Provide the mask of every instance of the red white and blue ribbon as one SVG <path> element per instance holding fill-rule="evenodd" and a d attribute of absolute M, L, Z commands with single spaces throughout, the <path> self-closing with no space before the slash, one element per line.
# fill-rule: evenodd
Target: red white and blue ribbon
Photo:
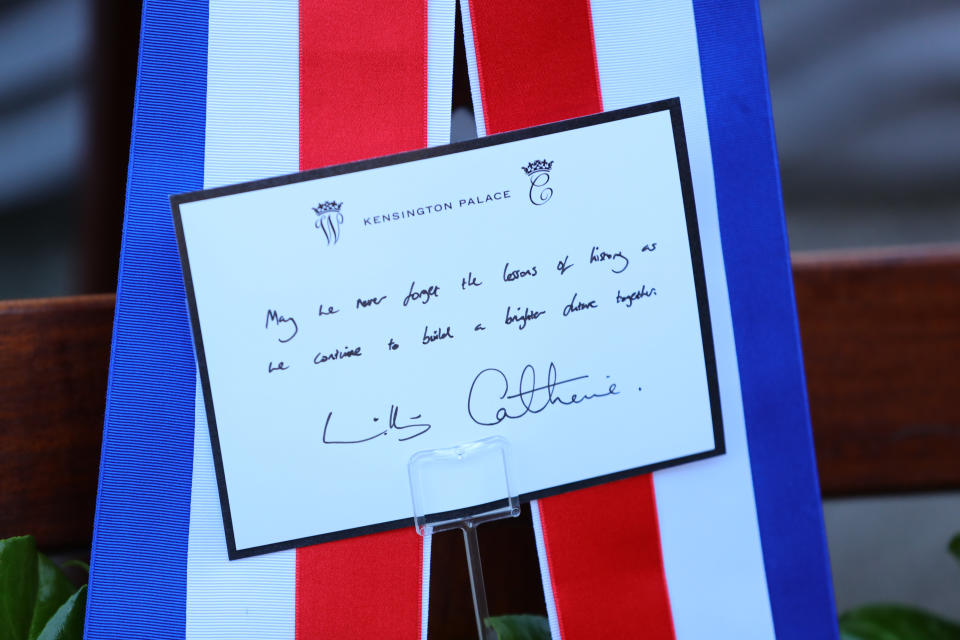
<path fill-rule="evenodd" d="M 455 0 L 400 0 L 388 3 L 306 0 L 263 3 L 184 0 L 145 0 L 127 203 L 87 615 L 86 638 L 425 638 L 431 543 L 408 529 L 233 561 L 228 561 L 208 433 L 199 392 L 168 195 L 448 142 Z M 718 356 L 728 455 L 534 502 L 534 523 L 553 638 L 634 637 L 688 640 L 708 637 L 771 638 L 833 638 L 835 628 L 803 389 L 780 206 L 757 11 L 753 2 L 568 0 L 557 3 L 461 0 L 478 129 L 486 134 L 677 96 L 681 99 L 706 262 L 725 265 L 707 276 Z"/>
<path fill-rule="evenodd" d="M 210 7 L 204 188 L 310 169 L 449 142 L 454 9 L 449 2 L 405 0 L 389 3 L 357 3 L 350 0 L 308 0 L 280 3 L 240 3 L 212 0 Z M 187 578 L 187 637 L 276 638 L 425 638 L 429 587 L 430 537 L 421 537 L 410 528 L 229 562 L 226 558 L 218 497 L 202 400 L 198 389 L 196 431 Z M 322 499 L 310 508 L 323 509 Z"/>
<path fill-rule="evenodd" d="M 728 299 L 722 270 L 716 200 L 693 4 L 663 0 L 638 4 L 608 0 L 572 0 L 548 5 L 500 0 L 461 0 L 478 132 L 489 134 L 680 96 L 706 263 L 715 267 L 708 271 L 708 292 L 718 356 L 727 453 L 719 458 L 547 498 L 534 503 L 534 524 L 551 627 L 555 640 L 599 637 L 667 640 L 715 637 L 719 628 L 725 637 L 774 638 L 738 382 Z"/>

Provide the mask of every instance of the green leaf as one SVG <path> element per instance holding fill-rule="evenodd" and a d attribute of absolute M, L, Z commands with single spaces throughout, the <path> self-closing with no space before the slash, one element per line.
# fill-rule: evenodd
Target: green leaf
<path fill-rule="evenodd" d="M 74 592 L 75 588 L 59 567 L 43 554 L 37 553 L 37 575 L 38 579 L 36 600 L 29 632 L 27 636 L 28 640 L 36 640 L 48 621 Z"/>
<path fill-rule="evenodd" d="M 38 637 L 38 640 L 82 640 L 86 601 L 87 587 L 85 584 L 76 591 L 56 612 L 47 623 Z"/>
<path fill-rule="evenodd" d="M 960 532 L 956 533 L 948 544 L 948 549 L 951 554 L 960 562 Z"/>
<path fill-rule="evenodd" d="M 542 616 L 523 614 L 521 615 L 510 615 L 489 617 L 485 621 L 486 626 L 494 630 L 500 640 L 550 640 L 549 626 L 546 618 Z"/>
<path fill-rule="evenodd" d="M 900 605 L 869 605 L 849 611 L 839 617 L 840 630 L 844 640 L 960 640 L 960 628 L 957 624 L 925 611 Z"/>
<path fill-rule="evenodd" d="M 31 536 L 24 536 L 0 540 L 0 640 L 25 640 L 29 630 L 37 592 L 37 558 L 35 542 Z"/>

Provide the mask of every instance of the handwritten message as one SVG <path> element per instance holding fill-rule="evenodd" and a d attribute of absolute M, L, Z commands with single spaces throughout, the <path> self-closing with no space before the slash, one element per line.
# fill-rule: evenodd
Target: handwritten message
<path fill-rule="evenodd" d="M 543 130 L 318 174 L 305 174 L 174 199 L 208 416 L 223 485 L 230 555 L 237 557 L 408 524 L 412 515 L 406 464 L 413 453 L 500 435 L 509 441 L 514 477 L 522 496 L 541 495 L 722 453 L 723 443 L 702 261 L 676 100 L 566 123 Z M 465 482 L 434 488 L 444 509 L 461 509 L 503 498 L 487 487 Z"/>
<path fill-rule="evenodd" d="M 323 365 L 348 358 L 359 358 L 377 348 L 396 353 L 402 344 L 413 349 L 428 347 L 440 341 L 451 341 L 470 332 L 486 332 L 484 339 L 496 341 L 498 329 L 522 331 L 548 315 L 562 323 L 573 314 L 600 309 L 599 298 L 607 305 L 633 309 L 636 302 L 656 297 L 657 288 L 642 279 L 643 267 L 634 266 L 635 277 L 615 278 L 626 272 L 631 263 L 623 249 L 606 251 L 594 245 L 576 257 L 582 268 L 594 271 L 583 279 L 596 281 L 594 287 L 586 292 L 574 291 L 570 297 L 558 298 L 541 309 L 507 304 L 505 312 L 497 315 L 495 309 L 476 308 L 474 320 L 453 330 L 453 325 L 444 323 L 443 306 L 474 307 L 468 298 L 459 298 L 456 293 L 483 286 L 492 287 L 509 285 L 525 278 L 563 276 L 577 265 L 568 254 L 557 260 L 554 274 L 535 264 L 526 269 L 514 269 L 508 261 L 495 278 L 480 279 L 480 272 L 469 271 L 456 286 L 455 278 L 443 284 L 443 297 L 440 284 L 419 285 L 413 280 L 404 296 L 387 293 L 338 303 L 347 313 L 360 312 L 374 306 L 391 306 L 386 300 L 393 298 L 397 306 L 406 307 L 412 303 L 426 305 L 433 302 L 436 320 L 423 326 L 422 335 L 383 335 L 379 342 L 321 349 L 308 359 L 310 350 L 277 348 L 278 354 L 291 353 L 290 357 L 268 361 L 265 373 L 272 374 L 291 371 L 295 357 L 298 368 Z M 536 414 L 555 406 L 562 408 L 600 398 L 608 398 L 622 393 L 607 375 L 598 390 L 584 391 L 591 376 L 587 374 L 558 379 L 556 364 L 552 360 L 538 382 L 536 366 L 525 364 L 513 384 L 504 371 L 491 367 L 478 372 L 467 392 L 467 415 L 477 425 L 490 426 Z M 391 404 L 385 418 L 374 416 L 367 430 L 337 436 L 332 410 L 328 411 L 323 425 L 322 440 L 323 444 L 363 444 L 397 431 L 397 442 L 404 442 L 427 433 L 432 425 L 426 422 L 398 423 L 399 407 Z M 316 304 L 316 312 L 298 320 L 273 308 L 266 309 L 264 327 L 268 340 L 287 346 L 300 334 L 300 325 L 309 326 L 314 335 L 323 337 L 322 319 L 341 312 L 339 306 Z M 652 241 L 638 247 L 652 261 L 658 242 Z M 558 282 L 544 285 L 548 295 L 557 288 Z M 544 297 L 529 289 L 525 295 L 540 300 Z M 606 282 L 618 282 L 614 296 Z M 418 412 L 411 420 L 422 420 L 422 413 Z M 620 283 L 629 286 L 625 292 Z"/>

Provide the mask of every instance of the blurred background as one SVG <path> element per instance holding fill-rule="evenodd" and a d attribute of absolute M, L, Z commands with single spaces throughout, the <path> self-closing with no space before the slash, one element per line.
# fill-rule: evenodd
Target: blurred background
<path fill-rule="evenodd" d="M 109 2 L 97 0 L 0 0 L 0 299 L 53 296 L 115 291 L 139 35 L 139 2 Z"/>
<path fill-rule="evenodd" d="M 795 251 L 895 245 L 960 242 L 960 4 L 947 1 L 921 0 L 879 3 L 869 0 L 761 0 L 790 246 Z M 139 3 L 98 0 L 1 0 L 0 5 L 0 299 L 58 296 L 115 291 L 139 35 Z M 944 547 L 951 534 L 960 529 L 960 494 L 947 493 L 826 501 L 825 512 L 839 609 L 867 602 L 890 601 L 913 603 L 960 620 L 960 571 L 946 559 Z M 475 136 L 465 72 L 460 54 L 455 77 L 454 138 Z"/>

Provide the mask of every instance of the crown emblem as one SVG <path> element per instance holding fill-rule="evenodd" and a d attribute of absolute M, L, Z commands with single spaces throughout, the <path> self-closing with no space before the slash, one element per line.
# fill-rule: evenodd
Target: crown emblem
<path fill-rule="evenodd" d="M 311 207 L 319 217 L 326 213 L 340 213 L 340 207 L 342 207 L 344 203 L 331 200 L 326 201 L 328 202 L 322 202 L 315 207 Z"/>
<path fill-rule="evenodd" d="M 327 241 L 328 245 L 336 244 L 339 239 L 341 232 L 341 226 L 344 222 L 344 217 L 341 212 L 343 202 L 329 201 L 325 201 L 312 208 L 318 217 L 315 220 L 315 227 L 321 229 Z"/>
<path fill-rule="evenodd" d="M 328 201 L 321 203 L 317 206 L 312 208 L 318 216 L 329 213 L 339 213 L 343 203 L 334 201 Z"/>
<path fill-rule="evenodd" d="M 526 175 L 530 176 L 538 172 L 550 172 L 554 161 L 538 160 L 534 160 L 525 167 L 522 168 Z"/>

